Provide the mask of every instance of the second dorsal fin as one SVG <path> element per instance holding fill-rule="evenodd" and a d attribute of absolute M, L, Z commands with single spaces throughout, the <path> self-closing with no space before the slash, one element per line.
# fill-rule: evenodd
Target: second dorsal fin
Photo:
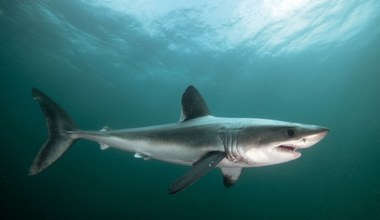
<path fill-rule="evenodd" d="M 207 105 L 202 96 L 199 92 L 194 86 L 190 85 L 191 86 L 188 86 L 184 93 L 182 97 L 182 110 L 180 120 L 179 119 L 180 122 L 192 119 L 199 117 L 210 115 L 210 112 Z"/>

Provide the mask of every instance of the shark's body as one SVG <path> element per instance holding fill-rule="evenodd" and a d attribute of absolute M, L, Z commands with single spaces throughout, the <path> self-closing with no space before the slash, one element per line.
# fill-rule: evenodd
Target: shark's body
<path fill-rule="evenodd" d="M 63 109 L 47 96 L 37 89 L 33 89 L 33 95 L 39 102 L 47 120 L 49 131 L 49 139 L 41 149 L 30 170 L 31 175 L 37 174 L 57 160 L 77 139 L 85 139 L 97 142 L 101 145 L 101 150 L 111 147 L 135 153 L 135 157 L 147 159 L 151 158 L 171 163 L 194 166 L 191 170 L 172 184 L 168 193 L 179 192 L 194 182 L 215 167 L 220 167 L 224 175 L 224 184 L 231 187 L 239 178 L 242 168 L 263 166 L 285 162 L 298 158 L 301 154 L 296 150 L 310 146 L 321 140 L 328 132 L 327 128 L 309 125 L 262 119 L 240 118 L 223 118 L 211 116 L 207 106 L 201 95 L 193 86 L 188 86 L 182 98 L 182 113 L 180 122 L 171 124 L 132 129 L 112 130 L 105 128 L 100 131 L 82 131 L 77 128 L 74 123 Z"/>

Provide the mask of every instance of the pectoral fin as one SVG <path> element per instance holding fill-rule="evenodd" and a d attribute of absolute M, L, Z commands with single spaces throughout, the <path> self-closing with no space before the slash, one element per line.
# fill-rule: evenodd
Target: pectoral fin
<path fill-rule="evenodd" d="M 239 178 L 242 170 L 242 168 L 221 168 L 221 170 L 223 174 L 223 182 L 225 186 L 226 187 L 230 187 L 234 185 Z"/>
<path fill-rule="evenodd" d="M 194 183 L 207 173 L 213 169 L 220 161 L 224 159 L 226 155 L 225 152 L 215 151 L 209 153 L 193 164 L 193 166 L 191 170 L 187 173 L 176 180 L 170 187 L 168 191 L 169 194 L 174 194 L 179 192 L 183 190 L 189 186 Z"/>

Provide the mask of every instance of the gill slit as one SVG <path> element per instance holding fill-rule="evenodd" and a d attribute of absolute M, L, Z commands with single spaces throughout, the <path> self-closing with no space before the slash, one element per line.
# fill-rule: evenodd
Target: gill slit
<path fill-rule="evenodd" d="M 245 163 L 246 161 L 243 156 L 242 158 L 243 152 L 240 146 L 239 145 L 239 136 L 241 129 L 233 129 L 229 130 L 223 130 L 219 132 L 219 135 L 221 139 L 227 156 L 225 157 L 230 161 L 231 161 L 235 163 Z"/>

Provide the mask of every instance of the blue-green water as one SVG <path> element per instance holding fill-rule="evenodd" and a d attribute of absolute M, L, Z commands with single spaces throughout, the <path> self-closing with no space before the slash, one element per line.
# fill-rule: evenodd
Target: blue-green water
<path fill-rule="evenodd" d="M 361 1 L 174 1 L 68 0 L 64 1 L 17 0 L 0 2 L 0 89 L 1 93 L 0 202 L 0 219 L 296 219 L 380 219 L 380 31 L 380 2 L 375 0 Z M 36 87 L 46 92 L 66 109 L 82 129 L 99 129 L 105 125 L 115 128 L 128 128 L 174 122 L 178 120 L 180 113 L 180 100 L 183 90 L 190 84 L 195 85 L 202 93 L 214 115 L 228 117 L 259 117 L 319 125 L 329 127 L 331 132 L 322 142 L 304 151 L 302 157 L 289 163 L 257 168 L 245 169 L 238 183 L 230 189 L 224 188 L 220 171 L 216 170 L 179 195 L 167 196 L 167 189 L 171 182 L 190 168 L 151 160 L 147 161 L 135 159 L 131 153 L 112 150 L 100 151 L 98 144 L 79 140 L 62 159 L 38 176 L 27 176 L 28 169 L 47 135 L 44 119 L 37 104 L 31 97 L 30 89 Z"/>

